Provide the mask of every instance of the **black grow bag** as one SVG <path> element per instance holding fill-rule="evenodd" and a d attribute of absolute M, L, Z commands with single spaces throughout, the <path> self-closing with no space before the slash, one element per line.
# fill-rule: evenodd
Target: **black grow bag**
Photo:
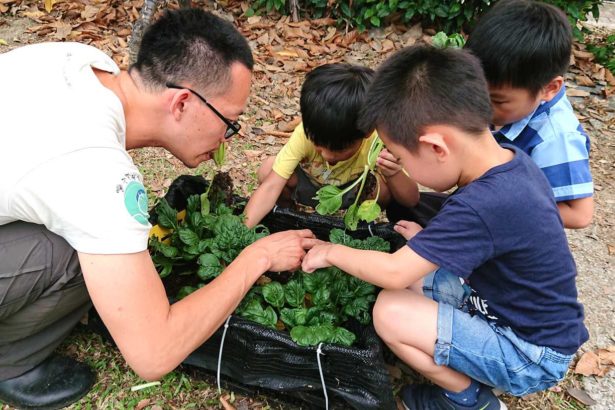
<path fill-rule="evenodd" d="M 265 327 L 237 316 L 231 316 L 227 330 L 222 326 L 200 347 L 185 360 L 185 364 L 216 373 L 219 366 L 222 379 L 251 388 L 261 388 L 291 395 L 319 408 L 324 408 L 325 401 L 317 357 L 317 347 L 302 347 L 293 342 L 288 333 Z M 322 344 L 320 362 L 329 401 L 344 402 L 344 407 L 358 409 L 396 409 L 389 376 L 383 357 L 383 346 L 372 325 L 364 326 L 357 323 L 350 323 L 348 328 L 358 336 L 353 347 L 330 344 Z M 327 239 L 331 228 L 344 228 L 341 219 L 277 208 L 262 221 L 273 232 L 291 229 L 310 229 L 320 238 Z M 182 176 L 173 182 L 166 197 L 170 205 L 176 209 L 184 209 L 187 197 L 206 191 L 207 183 L 199 177 Z M 391 243 L 393 249 L 397 249 L 405 243 L 402 237 L 391 229 L 389 224 L 363 224 L 354 232 L 348 232 L 354 237 L 363 239 L 371 235 L 380 236 Z M 223 335 L 224 340 L 220 364 L 219 357 Z"/>

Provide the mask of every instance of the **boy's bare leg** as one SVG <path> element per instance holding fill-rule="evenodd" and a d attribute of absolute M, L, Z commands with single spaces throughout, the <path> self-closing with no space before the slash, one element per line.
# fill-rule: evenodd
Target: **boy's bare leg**
<path fill-rule="evenodd" d="M 434 301 L 416 293 L 412 290 L 406 289 L 402 290 L 382 290 L 379 295 L 374 308 L 373 315 L 374 325 L 378 334 L 399 358 L 437 385 L 449 391 L 459 392 L 470 386 L 471 381 L 469 377 L 445 366 L 437 366 L 433 359 L 437 333 L 438 304 Z"/>
<path fill-rule="evenodd" d="M 279 197 L 277 203 L 281 206 L 289 206 L 292 202 L 292 193 L 296 187 L 298 182 L 297 177 L 294 173 L 289 179 Z M 263 162 L 257 171 L 257 176 L 259 184 L 263 182 L 268 175 L 272 172 L 272 168 L 275 160 L 275 156 L 270 156 Z"/>

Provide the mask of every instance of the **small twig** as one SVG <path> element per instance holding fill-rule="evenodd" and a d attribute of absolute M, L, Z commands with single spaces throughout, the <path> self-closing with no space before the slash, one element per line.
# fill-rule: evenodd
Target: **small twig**
<path fill-rule="evenodd" d="M 265 131 L 264 130 L 263 135 L 270 135 L 276 137 L 286 138 L 290 138 L 292 134 L 293 133 L 288 132 L 276 131 Z"/>

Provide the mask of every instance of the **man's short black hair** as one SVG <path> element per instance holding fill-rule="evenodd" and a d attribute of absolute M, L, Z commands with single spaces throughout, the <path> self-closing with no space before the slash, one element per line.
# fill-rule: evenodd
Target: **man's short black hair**
<path fill-rule="evenodd" d="M 470 35 L 465 47 L 469 49 L 481 60 L 488 82 L 493 86 L 508 86 L 527 89 L 534 95 L 554 78 L 565 73 L 569 65 L 572 45 L 572 33 L 570 25 L 564 13 L 552 5 L 530 0 L 501 0 L 481 18 Z"/>
<path fill-rule="evenodd" d="M 131 68 L 137 70 L 146 87 L 159 90 L 169 82 L 181 85 L 188 83 L 194 88 L 216 94 L 227 90 L 230 80 L 230 66 L 237 61 L 252 71 L 253 57 L 247 41 L 232 24 L 213 14 L 199 9 L 181 9 L 173 11 L 167 11 L 145 31 L 136 62 Z"/>
<path fill-rule="evenodd" d="M 373 72 L 370 68 L 343 63 L 321 65 L 307 74 L 301 90 L 300 106 L 304 130 L 308 139 L 318 146 L 337 151 L 347 148 L 360 139 L 364 138 L 369 131 L 360 129 L 357 124 L 359 113 L 365 101 L 367 90 L 373 76 Z"/>
<path fill-rule="evenodd" d="M 476 135 L 484 133 L 488 128 L 492 114 L 487 84 L 478 59 L 466 51 L 457 49 L 439 49 L 429 46 L 418 45 L 401 49 L 384 62 L 377 71 L 361 114 L 361 126 L 365 128 L 375 128 L 385 132 L 390 139 L 414 153 L 418 147 L 418 138 L 428 125 L 446 125 L 455 127 L 469 134 Z"/>

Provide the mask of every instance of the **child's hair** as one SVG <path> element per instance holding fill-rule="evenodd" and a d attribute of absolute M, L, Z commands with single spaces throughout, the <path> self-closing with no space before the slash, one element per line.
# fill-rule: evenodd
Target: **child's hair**
<path fill-rule="evenodd" d="M 343 63 L 322 65 L 309 72 L 301 89 L 300 106 L 304 130 L 308 139 L 312 141 L 315 145 L 335 151 L 342 150 L 350 146 L 356 141 L 365 137 L 370 130 L 359 129 L 357 124 L 359 112 L 365 101 L 365 97 L 374 72 L 370 68 Z"/>
<path fill-rule="evenodd" d="M 377 71 L 361 114 L 361 126 L 367 128 L 375 127 L 384 132 L 392 140 L 413 152 L 418 148 L 418 138 L 428 125 L 447 125 L 455 127 L 469 134 L 478 135 L 488 130 L 492 114 L 487 84 L 478 59 L 466 51 L 455 49 L 438 49 L 428 46 L 413 46 L 402 49 L 385 61 Z"/>
<path fill-rule="evenodd" d="M 534 95 L 554 78 L 565 73 L 569 65 L 572 45 L 572 34 L 570 25 L 564 13 L 559 9 L 551 5 L 531 0 L 501 0 L 481 18 L 470 35 L 465 47 L 471 50 L 481 61 L 488 82 L 493 86 L 509 86 L 526 89 Z"/>

